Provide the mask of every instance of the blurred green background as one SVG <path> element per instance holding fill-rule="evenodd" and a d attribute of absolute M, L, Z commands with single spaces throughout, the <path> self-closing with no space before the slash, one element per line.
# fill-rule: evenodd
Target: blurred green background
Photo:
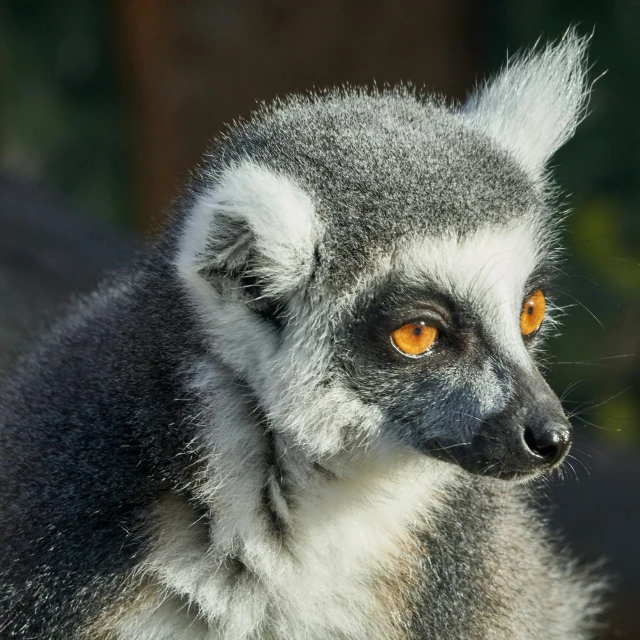
<path fill-rule="evenodd" d="M 592 78 L 597 78 L 588 117 L 574 138 L 553 160 L 564 196 L 560 205 L 574 209 L 567 226 L 568 263 L 563 304 L 568 305 L 564 337 L 552 341 L 550 375 L 557 391 L 566 391 L 567 408 L 582 412 L 575 421 L 598 431 L 598 436 L 633 446 L 640 444 L 640 214 L 640 114 L 634 94 L 640 82 L 640 4 L 635 0 L 588 1 L 584 0 L 484 2 L 399 2 L 403 15 L 386 3 L 327 2 L 320 16 L 310 3 L 216 1 L 205 3 L 145 2 L 2 0 L 0 30 L 0 165 L 59 191 L 107 223 L 130 229 L 152 229 L 208 141 L 225 122 L 249 112 L 255 99 L 267 99 L 276 93 L 348 80 L 357 82 L 413 80 L 461 99 L 477 79 L 502 66 L 506 56 L 541 39 L 558 38 L 571 23 L 593 36 L 591 46 Z M 294 42 L 294 55 L 287 56 L 286 40 Z M 425 39 L 432 45 L 407 43 Z"/>
<path fill-rule="evenodd" d="M 114 224 L 127 225 L 131 220 L 130 184 L 123 124 L 122 90 L 115 77 L 114 43 L 108 2 L 1 0 L 0 5 L 0 166 L 40 181 L 83 205 L 87 211 Z"/>

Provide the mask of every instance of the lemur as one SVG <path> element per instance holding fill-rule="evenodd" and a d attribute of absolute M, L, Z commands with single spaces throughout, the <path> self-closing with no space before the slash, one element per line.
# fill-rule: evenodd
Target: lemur
<path fill-rule="evenodd" d="M 530 485 L 559 466 L 570 448 L 571 429 L 560 403 L 536 367 L 536 355 L 554 324 L 553 283 L 558 269 L 560 216 L 547 162 L 584 116 L 589 89 L 585 39 L 570 30 L 562 40 L 518 56 L 460 106 L 405 86 L 372 90 L 344 88 L 278 100 L 229 130 L 207 157 L 163 233 L 131 267 L 84 300 L 5 376 L 0 406 L 1 484 L 0 638 L 63 640 L 214 640 L 584 639 L 598 633 L 601 581 L 567 555 L 530 499 Z"/>

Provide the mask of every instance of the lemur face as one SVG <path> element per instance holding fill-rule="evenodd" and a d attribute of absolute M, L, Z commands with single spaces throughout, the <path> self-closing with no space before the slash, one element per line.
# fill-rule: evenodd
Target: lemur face
<path fill-rule="evenodd" d="M 521 221 L 510 226 L 483 228 L 467 237 L 421 238 L 399 249 L 371 283 L 356 298 L 350 319 L 343 323 L 336 350 L 347 381 L 365 403 L 375 404 L 385 414 L 386 428 L 404 443 L 426 454 L 455 462 L 471 472 L 505 478 L 522 477 L 560 463 L 569 449 L 571 430 L 557 398 L 544 382 L 532 358 L 552 320 L 547 314 L 547 298 L 552 291 L 553 273 L 536 255 L 538 244 L 530 226 Z"/>
<path fill-rule="evenodd" d="M 402 89 L 370 94 L 349 91 L 289 100 L 259 114 L 234 132 L 203 173 L 184 221 L 177 262 L 180 277 L 195 301 L 215 354 L 250 387 L 270 426 L 312 459 L 347 453 L 356 456 L 402 447 L 459 464 L 468 471 L 505 478 L 524 477 L 559 464 L 569 450 L 570 429 L 559 402 L 537 370 L 532 356 L 552 321 L 552 281 L 557 233 L 543 163 L 572 134 L 584 106 L 583 42 L 571 35 L 558 46 L 513 64 L 460 110 Z"/>

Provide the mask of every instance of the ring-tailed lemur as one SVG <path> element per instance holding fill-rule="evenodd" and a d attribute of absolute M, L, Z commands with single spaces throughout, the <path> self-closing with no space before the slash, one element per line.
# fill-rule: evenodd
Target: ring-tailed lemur
<path fill-rule="evenodd" d="M 235 128 L 215 149 L 163 236 L 128 272 L 87 299 L 27 356 L 5 383 L 2 402 L 0 634 L 3 638 L 147 640 L 271 639 L 573 639 L 593 636 L 600 586 L 563 554 L 530 504 L 522 483 L 558 466 L 569 449 L 570 429 L 559 402 L 536 369 L 535 354 L 552 321 L 552 282 L 556 270 L 558 223 L 545 164 L 583 117 L 587 93 L 583 39 L 570 32 L 560 43 L 518 58 L 460 107 L 402 88 L 374 91 L 347 89 L 278 101 Z"/>

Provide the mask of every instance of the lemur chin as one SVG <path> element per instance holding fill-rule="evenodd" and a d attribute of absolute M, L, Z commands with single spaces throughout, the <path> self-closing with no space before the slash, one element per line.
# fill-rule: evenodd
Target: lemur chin
<path fill-rule="evenodd" d="M 108 282 L 41 340 L 6 379 L 0 404 L 0 541 L 0 635 L 5 638 L 136 640 L 373 640 L 377 639 L 552 640 L 593 638 L 600 609 L 600 582 L 570 559 L 553 539 L 522 485 L 560 465 L 570 447 L 571 429 L 559 401 L 538 372 L 536 357 L 558 317 L 554 294 L 560 220 L 547 163 L 583 118 L 588 94 L 584 40 L 571 31 L 560 42 L 517 57 L 461 107 L 404 86 L 380 90 L 342 89 L 288 98 L 261 109 L 218 141 L 160 239 L 126 272 Z"/>

